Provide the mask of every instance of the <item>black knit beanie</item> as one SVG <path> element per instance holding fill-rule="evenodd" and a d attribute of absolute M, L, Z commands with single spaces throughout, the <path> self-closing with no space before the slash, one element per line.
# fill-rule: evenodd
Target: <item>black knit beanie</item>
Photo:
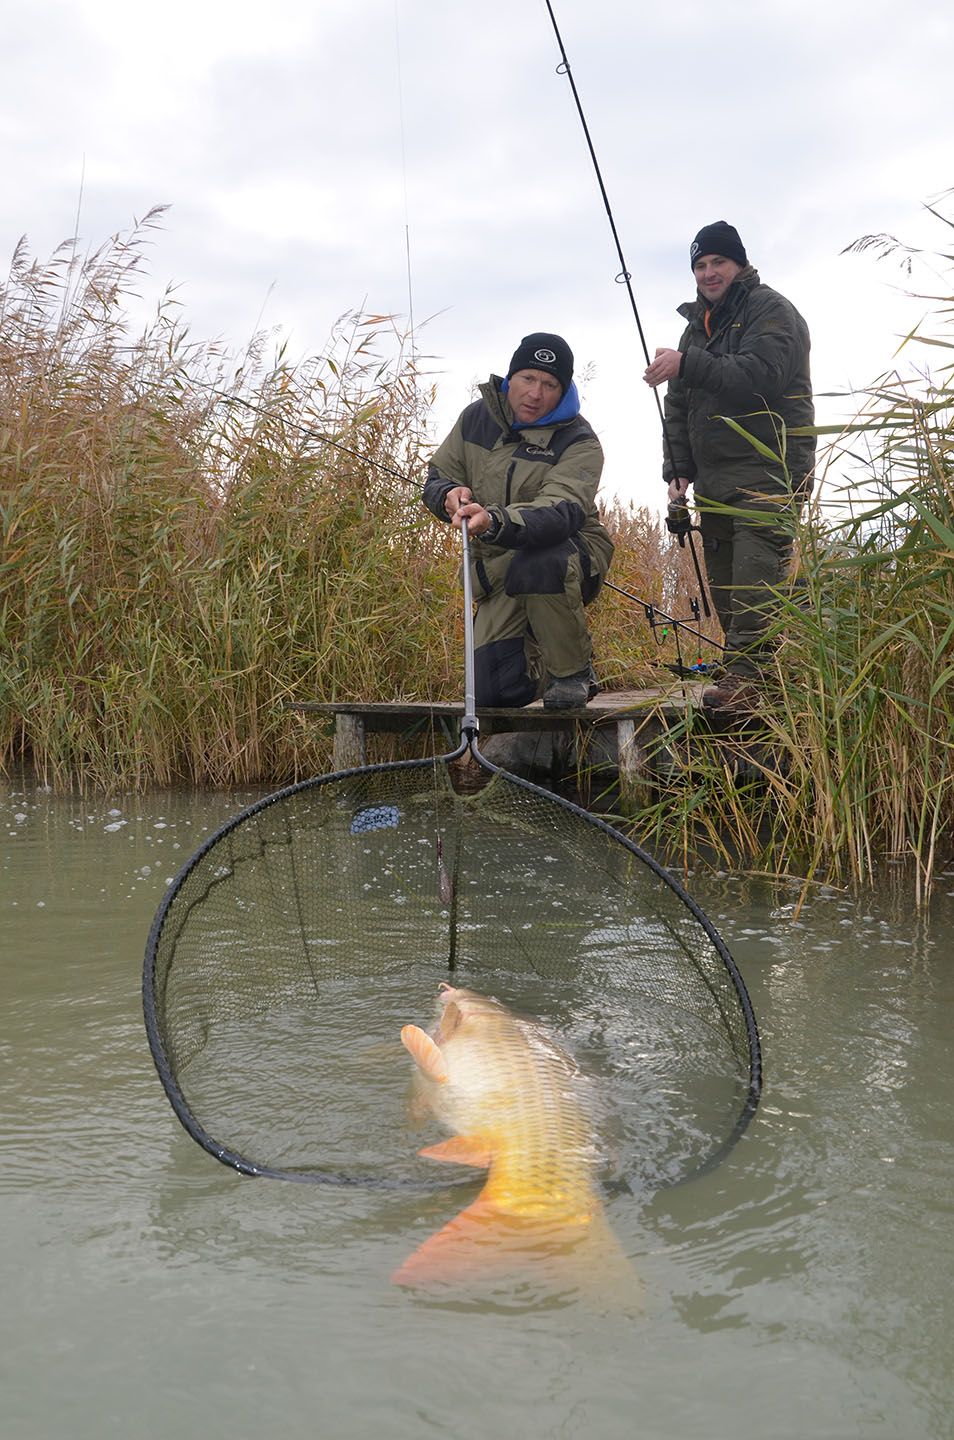
<path fill-rule="evenodd" d="M 507 374 L 508 379 L 518 371 L 533 369 L 551 374 L 558 380 L 565 394 L 572 380 L 573 370 L 573 353 L 564 339 L 558 335 L 544 332 L 535 332 L 523 338 L 511 359 Z"/>
<path fill-rule="evenodd" d="M 723 220 L 704 226 L 697 234 L 690 247 L 690 266 L 694 266 L 699 256 L 716 255 L 732 260 L 743 267 L 748 263 L 745 249 L 738 232 L 734 227 Z"/>

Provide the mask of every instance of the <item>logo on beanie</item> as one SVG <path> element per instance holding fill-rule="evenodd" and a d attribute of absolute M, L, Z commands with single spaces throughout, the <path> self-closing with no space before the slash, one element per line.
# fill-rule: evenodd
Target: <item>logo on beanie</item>
<path fill-rule="evenodd" d="M 545 364 L 554 364 L 557 358 L 555 352 L 547 348 L 541 348 L 533 352 L 533 358 L 538 361 Z"/>
<path fill-rule="evenodd" d="M 690 257 L 691 261 L 694 261 L 699 252 L 700 247 L 698 241 L 694 240 L 690 247 Z"/>

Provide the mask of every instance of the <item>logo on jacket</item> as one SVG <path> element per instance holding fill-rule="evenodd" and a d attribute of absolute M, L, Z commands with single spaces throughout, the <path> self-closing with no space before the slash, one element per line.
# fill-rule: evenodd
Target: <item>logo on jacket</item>
<path fill-rule="evenodd" d="M 550 348 L 542 348 L 535 350 L 533 358 L 543 363 L 551 364 L 556 361 L 556 354 Z"/>
<path fill-rule="evenodd" d="M 526 458 L 539 457 L 553 457 L 555 452 L 551 449 L 529 444 L 525 444 L 523 452 Z"/>

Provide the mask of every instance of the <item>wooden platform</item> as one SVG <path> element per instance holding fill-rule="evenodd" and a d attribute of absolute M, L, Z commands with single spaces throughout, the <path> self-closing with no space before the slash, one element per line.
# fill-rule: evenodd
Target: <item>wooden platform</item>
<path fill-rule="evenodd" d="M 621 794 L 635 796 L 645 782 L 646 748 L 673 722 L 684 720 L 687 708 L 701 706 L 702 682 L 694 682 L 665 687 L 602 692 L 581 709 L 562 711 L 545 710 L 540 700 L 524 708 L 478 707 L 479 737 L 508 732 L 568 732 L 606 727 L 614 727 Z M 302 713 L 328 716 L 334 719 L 333 767 L 337 771 L 367 764 L 366 735 L 372 732 L 410 736 L 433 729 L 453 747 L 459 737 L 463 706 L 460 702 L 326 702 L 290 702 L 289 708 Z"/>

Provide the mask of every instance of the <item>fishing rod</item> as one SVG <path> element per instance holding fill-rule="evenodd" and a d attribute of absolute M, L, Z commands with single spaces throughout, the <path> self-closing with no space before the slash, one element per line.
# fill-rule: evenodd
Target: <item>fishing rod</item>
<path fill-rule="evenodd" d="M 315 427 L 307 426 L 294 421 L 284 420 L 283 424 L 303 438 L 317 440 L 324 444 L 406 484 L 415 485 L 413 479 L 402 472 L 334 439 Z M 203 390 L 226 405 L 236 405 L 264 419 L 272 418 L 270 412 L 242 397 L 223 390 L 209 383 L 189 377 L 189 383 Z"/>
<path fill-rule="evenodd" d="M 615 280 L 625 284 L 647 367 L 652 363 L 628 269 L 606 188 L 565 47 L 550 0 L 545 1 L 561 56 L 561 62 L 556 73 L 565 75 L 569 82 L 609 223 L 621 269 Z M 676 505 L 671 510 L 667 520 L 667 526 L 683 547 L 688 543 L 705 616 L 710 619 L 711 612 L 693 538 L 694 527 L 689 524 L 688 507 Z M 664 444 L 673 476 L 678 474 L 671 438 L 658 390 L 654 389 L 653 393 L 662 431 Z"/>

